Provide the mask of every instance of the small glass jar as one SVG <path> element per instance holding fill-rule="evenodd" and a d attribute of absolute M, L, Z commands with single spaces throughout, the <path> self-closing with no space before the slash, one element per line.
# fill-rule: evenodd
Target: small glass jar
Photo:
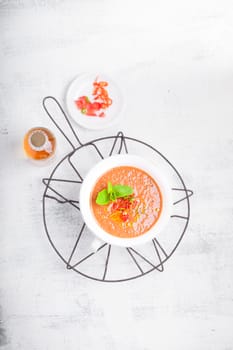
<path fill-rule="evenodd" d="M 46 160 L 53 157 L 56 149 L 56 139 L 52 132 L 46 128 L 42 127 L 36 127 L 29 130 L 24 137 L 23 145 L 25 153 L 28 157 L 32 159 L 37 161 Z"/>

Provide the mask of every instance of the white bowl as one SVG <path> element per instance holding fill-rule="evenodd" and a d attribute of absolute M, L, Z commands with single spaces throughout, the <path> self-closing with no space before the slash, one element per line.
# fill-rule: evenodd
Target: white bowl
<path fill-rule="evenodd" d="M 80 191 L 80 211 L 87 226 L 98 239 L 113 245 L 128 247 L 145 243 L 151 240 L 161 232 L 167 224 L 170 217 L 172 202 L 171 189 L 165 177 L 152 162 L 139 156 L 126 154 L 127 155 L 115 155 L 102 160 L 91 169 L 86 176 L 82 184 Z M 119 166 L 130 166 L 142 169 L 147 173 L 155 180 L 159 187 L 162 195 L 162 209 L 159 218 L 150 230 L 140 236 L 129 238 L 122 238 L 114 236 L 104 230 L 99 224 L 95 218 L 90 203 L 90 197 L 97 180 L 105 173 L 111 169 Z"/>

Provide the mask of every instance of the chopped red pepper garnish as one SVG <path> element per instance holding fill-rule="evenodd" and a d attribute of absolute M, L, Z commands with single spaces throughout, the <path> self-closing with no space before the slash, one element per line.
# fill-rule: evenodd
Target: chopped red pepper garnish
<path fill-rule="evenodd" d="M 96 79 L 93 83 L 93 89 L 92 93 L 94 101 L 95 102 L 91 102 L 89 98 L 86 96 L 82 96 L 78 98 L 78 99 L 74 101 L 77 107 L 81 112 L 81 113 L 86 115 L 88 116 L 92 116 L 105 117 L 105 113 L 103 110 L 107 109 L 112 103 L 112 99 L 110 98 L 109 97 L 108 92 L 105 87 L 108 86 L 108 82 L 104 81 L 100 81 L 98 82 L 96 77 Z"/>
<path fill-rule="evenodd" d="M 126 222 L 129 218 L 129 214 L 126 212 L 122 212 L 120 216 L 121 220 L 124 222 Z"/>
<path fill-rule="evenodd" d="M 110 218 L 115 221 L 115 222 L 132 224 L 135 220 L 135 218 L 137 218 L 139 206 L 140 204 L 140 199 L 134 197 L 134 195 L 132 195 L 125 198 L 119 198 L 110 204 L 109 209 L 111 213 Z"/>

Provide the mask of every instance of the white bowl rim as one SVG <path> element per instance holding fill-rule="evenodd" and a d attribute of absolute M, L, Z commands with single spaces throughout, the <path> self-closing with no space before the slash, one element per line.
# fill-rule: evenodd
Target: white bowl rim
<path fill-rule="evenodd" d="M 79 199 L 80 209 L 83 219 L 87 226 L 95 236 L 101 240 L 110 244 L 124 247 L 128 247 L 145 243 L 155 238 L 157 238 L 167 224 L 171 214 L 172 199 L 171 192 L 171 188 L 165 176 L 160 169 L 157 168 L 153 161 L 143 158 L 141 156 L 130 154 L 112 155 L 102 160 L 89 170 L 81 186 Z M 90 196 L 95 184 L 100 177 L 109 170 L 119 166 L 132 166 L 140 169 L 146 172 L 155 180 L 159 187 L 161 192 L 163 201 L 161 214 L 155 224 L 144 234 L 130 238 L 124 238 L 118 237 L 106 232 L 98 223 L 93 214 L 90 204 Z"/>

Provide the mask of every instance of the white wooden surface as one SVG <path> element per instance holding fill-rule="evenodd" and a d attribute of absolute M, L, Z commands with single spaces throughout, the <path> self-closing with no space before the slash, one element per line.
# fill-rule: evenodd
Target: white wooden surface
<path fill-rule="evenodd" d="M 192 1 L 179 0 L 175 1 L 83 0 L 0 0 L 0 174 L 0 220 L 1 224 L 0 249 L 0 301 L 1 305 L 0 348 L 4 350 L 68 350 L 87 349 L 172 350 L 176 349 L 203 350 L 233 350 L 233 283 L 232 236 L 233 116 L 232 92 L 233 88 L 233 1 L 200 0 Z M 164 153 L 180 170 L 188 186 L 196 192 L 191 201 L 191 219 L 187 234 L 175 254 L 166 265 L 163 273 L 154 272 L 141 279 L 121 284 L 103 284 L 86 279 L 67 270 L 52 250 L 44 233 L 41 204 L 43 189 L 41 178 L 48 175 L 53 166 L 37 167 L 24 159 L 21 145 L 24 134 L 30 127 L 41 125 L 53 128 L 42 109 L 41 102 L 44 96 L 51 94 L 63 101 L 67 85 L 77 74 L 88 71 L 105 72 L 117 78 L 124 90 L 127 104 L 123 123 L 107 131 L 111 134 L 123 129 L 126 134 L 149 142 Z M 104 135 L 104 131 L 93 132 L 78 130 L 83 141 Z M 67 146 L 59 136 L 58 161 L 67 151 Z"/>

